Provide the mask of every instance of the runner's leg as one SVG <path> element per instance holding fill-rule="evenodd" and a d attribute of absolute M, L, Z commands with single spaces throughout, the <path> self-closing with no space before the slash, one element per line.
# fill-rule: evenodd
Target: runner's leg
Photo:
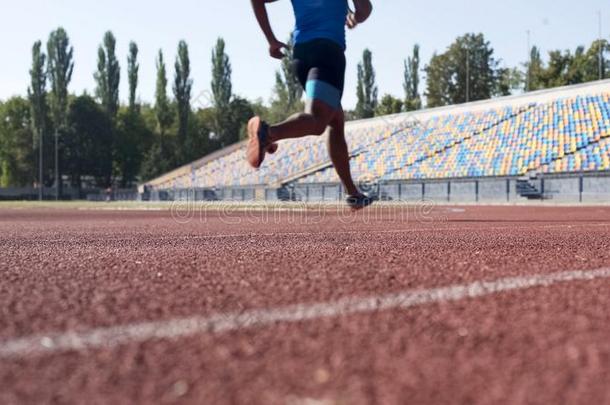
<path fill-rule="evenodd" d="M 355 185 L 352 178 L 350 166 L 350 158 L 347 144 L 345 138 L 345 133 L 344 129 L 345 125 L 344 113 L 341 108 L 334 116 L 330 124 L 330 129 L 327 140 L 327 145 L 329 154 L 335 169 L 345 188 L 348 195 L 353 196 L 359 194 L 359 191 Z"/>
<path fill-rule="evenodd" d="M 305 112 L 296 114 L 292 116 L 283 122 L 269 127 L 269 143 L 276 142 L 285 139 L 298 138 L 310 135 L 322 135 L 331 121 L 337 114 L 337 110 L 322 100 L 316 99 L 308 99 Z"/>

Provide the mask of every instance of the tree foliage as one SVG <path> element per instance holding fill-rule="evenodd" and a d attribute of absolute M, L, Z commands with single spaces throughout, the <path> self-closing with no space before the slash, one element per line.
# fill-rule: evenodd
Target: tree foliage
<path fill-rule="evenodd" d="M 378 89 L 375 80 L 375 72 L 372 61 L 372 52 L 366 48 L 363 53 L 363 57 L 357 68 L 358 75 L 357 94 L 357 103 L 355 113 L 358 118 L 370 118 L 374 116 L 378 101 Z"/>
<path fill-rule="evenodd" d="M 420 68 L 420 58 L 419 54 L 420 48 L 417 43 L 413 48 L 412 56 L 407 58 L 404 62 L 404 81 L 403 86 L 405 94 L 405 99 L 404 106 L 406 111 L 412 111 L 421 109 L 422 105 L 421 97 L 419 92 L 420 78 L 419 74 Z"/>
<path fill-rule="evenodd" d="M 166 65 L 164 61 L 163 52 L 159 50 L 157 61 L 157 74 L 155 100 L 155 109 L 159 133 L 161 137 L 164 137 L 168 129 L 173 124 L 173 116 L 169 100 L 167 94 L 167 87 L 168 81 L 167 76 Z"/>
<path fill-rule="evenodd" d="M 302 111 L 304 107 L 302 100 L 303 89 L 300 83 L 294 68 L 294 45 L 292 39 L 287 42 L 288 47 L 285 51 L 286 56 L 282 59 L 280 71 L 276 71 L 274 91 L 273 97 L 271 101 L 270 115 L 269 120 L 275 122 L 283 120 L 290 115 L 298 111 Z"/>
<path fill-rule="evenodd" d="M 42 51 L 42 45 L 41 41 L 37 41 L 33 46 L 32 51 L 32 66 L 30 70 L 30 85 L 28 89 L 28 96 L 31 112 L 31 121 L 35 136 L 32 153 L 36 156 L 39 173 L 37 180 L 39 185 L 44 185 L 45 181 L 44 154 L 45 133 L 48 126 L 47 82 L 46 65 L 46 56 Z"/>
<path fill-rule="evenodd" d="M 526 72 L 525 91 L 533 91 L 538 90 L 544 88 L 545 85 L 543 77 L 544 75 L 544 67 L 540 52 L 540 51 L 535 45 L 530 52 L 530 59 L 526 65 Z"/>
<path fill-rule="evenodd" d="M 97 86 L 95 92 L 107 114 L 114 120 L 118 111 L 119 105 L 120 66 L 119 62 L 116 56 L 116 40 L 112 32 L 109 31 L 104 34 L 103 45 L 99 45 L 98 54 L 98 62 L 97 71 L 94 75 Z"/>
<path fill-rule="evenodd" d="M 494 51 L 489 42 L 485 40 L 483 34 L 467 34 L 456 39 L 443 54 L 435 54 L 425 69 L 428 76 L 426 95 L 429 107 L 434 107 L 487 99 L 497 93 L 498 62 L 494 57 Z"/>
<path fill-rule="evenodd" d="M 188 133 L 189 118 L 191 114 L 191 94 L 193 82 L 190 76 L 190 63 L 188 47 L 185 41 L 180 41 L 178 48 L 178 53 L 175 64 L 175 77 L 173 90 L 176 101 L 178 117 L 178 139 L 179 155 L 183 156 L 186 149 L 186 145 Z M 185 162 L 183 158 L 178 164 Z"/>
<path fill-rule="evenodd" d="M 71 80 L 74 68 L 73 56 L 74 52 L 69 40 L 67 33 L 64 29 L 60 27 L 51 33 L 47 44 L 48 62 L 48 71 L 51 87 L 50 98 L 50 102 L 55 132 L 55 170 L 56 194 L 59 199 L 62 193 L 62 187 L 61 152 L 60 135 L 66 131 L 69 96 L 68 87 Z"/>
<path fill-rule="evenodd" d="M 29 186 L 36 180 L 36 169 L 33 153 L 34 134 L 32 128 L 31 106 L 28 100 L 20 97 L 13 97 L 4 103 L 0 104 L 0 187 L 18 187 Z"/>
<path fill-rule="evenodd" d="M 85 94 L 77 97 L 70 104 L 68 118 L 70 124 L 63 141 L 65 150 L 65 170 L 70 173 L 72 185 L 78 189 L 82 188 L 82 180 L 85 175 L 93 178 L 96 185 L 105 188 L 110 186 L 112 182 L 113 144 L 113 132 L 112 119 L 104 107 L 100 105 L 90 96 Z"/>
<path fill-rule="evenodd" d="M 30 72 L 30 86 L 28 89 L 28 98 L 30 102 L 32 113 L 32 124 L 36 131 L 38 137 L 42 137 L 44 133 L 46 125 L 48 105 L 47 104 L 47 86 L 46 63 L 46 56 L 41 50 L 42 45 L 40 41 L 37 41 L 32 48 L 32 66 Z"/>
<path fill-rule="evenodd" d="M 214 131 L 223 146 L 233 143 L 237 138 L 237 134 L 231 133 L 230 129 L 227 121 L 231 113 L 231 100 L 233 95 L 232 88 L 232 69 L 229 57 L 226 53 L 225 48 L 225 41 L 221 38 L 219 38 L 212 52 L 212 80 L 211 85 L 214 109 L 215 109 L 215 126 Z"/>
<path fill-rule="evenodd" d="M 115 169 L 120 180 L 120 185 L 123 189 L 134 184 L 140 172 L 144 156 L 150 145 L 153 135 L 152 130 L 148 127 L 144 118 L 138 109 L 128 108 L 122 108 L 119 112 L 117 120 L 117 137 L 115 143 L 114 161 L 116 165 Z"/>
<path fill-rule="evenodd" d="M 525 64 L 526 74 L 525 90 L 536 90 L 583 83 L 592 81 L 607 77 L 610 70 L 610 62 L 606 56 L 610 49 L 610 44 L 605 40 L 595 40 L 588 49 L 583 46 L 577 47 L 574 52 L 557 50 L 550 51 L 548 55 L 548 62 L 545 64 L 537 47 L 532 48 L 529 61 Z"/>
<path fill-rule="evenodd" d="M 375 115 L 380 116 L 394 114 L 399 113 L 403 111 L 403 105 L 404 105 L 403 101 L 389 94 L 385 94 L 382 98 L 376 109 Z"/>
<path fill-rule="evenodd" d="M 48 71 L 51 88 L 50 98 L 54 124 L 60 130 L 65 126 L 68 106 L 68 87 L 72 77 L 74 67 L 73 56 L 73 48 L 70 43 L 67 33 L 63 28 L 59 28 L 51 33 L 47 44 L 48 60 Z"/>
<path fill-rule="evenodd" d="M 128 71 L 129 93 L 129 107 L 132 111 L 137 109 L 136 101 L 137 95 L 137 90 L 139 78 L 139 70 L 138 55 L 139 51 L 138 47 L 136 43 L 132 41 L 129 45 L 128 64 Z"/>
<path fill-rule="evenodd" d="M 524 73 L 517 68 L 508 68 L 504 67 L 498 69 L 496 75 L 497 75 L 496 80 L 494 95 L 497 96 L 508 96 L 521 89 L 524 82 Z"/>

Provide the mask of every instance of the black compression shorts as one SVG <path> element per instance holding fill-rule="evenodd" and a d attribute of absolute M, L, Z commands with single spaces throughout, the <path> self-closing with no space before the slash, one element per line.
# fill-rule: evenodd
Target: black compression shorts
<path fill-rule="evenodd" d="M 315 39 L 304 43 L 296 44 L 294 48 L 294 67 L 299 80 L 304 89 L 309 100 L 320 100 L 336 109 L 341 108 L 341 100 L 344 88 L 346 61 L 344 51 L 342 47 L 334 41 L 327 39 Z"/>

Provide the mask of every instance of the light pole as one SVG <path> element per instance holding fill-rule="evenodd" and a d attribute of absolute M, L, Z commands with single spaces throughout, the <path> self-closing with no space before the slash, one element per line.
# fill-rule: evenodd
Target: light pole
<path fill-rule="evenodd" d="M 43 186 L 44 181 L 43 176 L 43 141 L 42 137 L 43 137 L 42 131 L 40 131 L 39 136 L 39 201 L 43 201 L 43 190 L 44 184 Z"/>
<path fill-rule="evenodd" d="M 602 14 L 600 9 L 598 12 L 598 24 L 599 28 L 598 43 L 599 53 L 598 60 L 598 64 L 599 80 L 603 80 L 603 56 L 602 35 Z"/>
<path fill-rule="evenodd" d="M 528 54 L 527 61 L 528 59 L 527 67 L 526 88 L 526 92 L 530 92 L 531 72 L 532 55 L 531 44 L 531 34 L 530 30 L 526 30 L 527 36 L 527 50 Z"/>
<path fill-rule="evenodd" d="M 59 160 L 58 143 L 59 133 L 57 129 L 55 131 L 55 176 L 56 186 L 55 195 L 57 202 L 60 198 L 60 183 L 61 179 L 59 177 Z"/>
<path fill-rule="evenodd" d="M 466 53 L 466 103 L 468 103 L 470 98 L 470 63 L 469 58 L 470 60 L 470 54 L 468 45 L 467 44 Z"/>
<path fill-rule="evenodd" d="M 39 201 L 42 201 L 44 196 L 44 181 L 43 160 L 43 147 L 44 143 L 43 140 L 45 129 L 45 123 L 44 121 L 45 117 L 42 117 L 42 121 L 39 127 Z M 38 100 L 38 111 L 41 111 L 40 100 Z"/>

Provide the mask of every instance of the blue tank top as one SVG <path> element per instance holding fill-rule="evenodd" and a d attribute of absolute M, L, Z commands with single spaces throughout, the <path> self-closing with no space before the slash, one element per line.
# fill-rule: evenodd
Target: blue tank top
<path fill-rule="evenodd" d="M 296 22 L 296 26 L 294 32 L 294 42 L 298 44 L 321 38 L 328 39 L 336 42 L 345 49 L 346 45 L 345 32 L 345 26 L 348 10 L 348 5 L 347 0 L 291 0 L 293 6 Z"/>

